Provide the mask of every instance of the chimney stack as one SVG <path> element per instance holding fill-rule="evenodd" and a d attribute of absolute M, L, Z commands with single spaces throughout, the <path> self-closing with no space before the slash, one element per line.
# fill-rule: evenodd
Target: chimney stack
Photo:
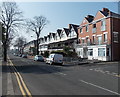
<path fill-rule="evenodd" d="M 103 8 L 102 11 L 105 12 L 109 12 L 109 9 L 107 8 Z"/>
<path fill-rule="evenodd" d="M 95 17 L 91 15 L 87 15 L 88 20 L 89 18 L 92 19 Z"/>

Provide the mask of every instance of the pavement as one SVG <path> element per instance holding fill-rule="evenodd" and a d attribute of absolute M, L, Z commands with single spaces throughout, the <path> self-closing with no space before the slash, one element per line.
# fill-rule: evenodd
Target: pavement
<path fill-rule="evenodd" d="M 95 71 L 99 68 L 104 71 L 108 70 L 109 68 L 109 72 L 111 70 L 115 72 L 117 70 L 115 69 L 117 65 L 113 63 L 110 64 L 112 65 L 107 64 L 105 65 L 101 65 L 96 63 L 89 65 L 88 64 L 84 65 L 76 65 L 68 66 L 48 65 L 43 62 L 37 62 L 27 58 L 23 58 L 11 55 L 10 54 L 10 59 L 11 59 L 16 68 L 23 78 L 26 85 L 30 91 L 32 95 L 120 95 L 118 91 L 118 78 L 120 77 L 110 75 L 106 73 L 99 72 Z M 14 75 L 12 75 L 13 77 L 13 86 L 15 90 L 15 94 L 20 94 L 20 91 L 15 79 Z"/>
<path fill-rule="evenodd" d="M 2 84 L 1 88 L 2 92 L 1 90 L 2 94 L 2 96 L 10 96 L 14 95 L 13 83 L 12 78 L 12 74 L 10 68 L 9 64 L 10 65 L 9 61 L 7 62 L 3 62 L 3 60 L 1 65 L 2 67 L 2 79 L 1 77 Z"/>
<path fill-rule="evenodd" d="M 0 96 L 2 96 L 2 57 L 0 55 Z"/>

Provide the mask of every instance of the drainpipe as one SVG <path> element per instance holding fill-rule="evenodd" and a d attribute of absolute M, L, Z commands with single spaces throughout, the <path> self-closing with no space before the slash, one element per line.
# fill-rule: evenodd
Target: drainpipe
<path fill-rule="evenodd" d="M 111 13 L 110 16 L 111 14 L 110 18 L 111 17 L 110 21 L 111 31 L 111 61 L 113 61 L 113 39 L 114 41 L 113 36 L 113 19 Z"/>

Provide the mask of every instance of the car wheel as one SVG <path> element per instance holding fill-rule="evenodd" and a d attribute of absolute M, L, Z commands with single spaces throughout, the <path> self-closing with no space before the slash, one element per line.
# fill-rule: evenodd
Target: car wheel
<path fill-rule="evenodd" d="M 63 64 L 65 63 L 60 63 L 61 66 L 65 65 Z"/>
<path fill-rule="evenodd" d="M 53 62 L 50 62 L 50 65 L 53 65 Z"/>

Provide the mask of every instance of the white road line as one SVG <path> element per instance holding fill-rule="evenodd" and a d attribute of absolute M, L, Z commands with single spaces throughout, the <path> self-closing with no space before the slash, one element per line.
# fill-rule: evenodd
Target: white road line
<path fill-rule="evenodd" d="M 82 82 L 93 86 L 104 90 L 112 93 L 118 95 L 120 95 L 119 93 L 113 91 L 100 86 L 87 82 L 83 80 L 79 80 Z"/>
<path fill-rule="evenodd" d="M 117 75 L 117 73 L 112 72 L 113 75 Z"/>
<path fill-rule="evenodd" d="M 59 72 L 59 74 L 63 75 L 67 75 L 67 74 Z"/>
<path fill-rule="evenodd" d="M 107 73 L 109 73 L 109 71 L 104 71 Z"/>
<path fill-rule="evenodd" d="M 94 69 L 90 69 L 88 70 L 92 70 Z"/>
<path fill-rule="evenodd" d="M 100 70 L 101 73 L 106 73 L 102 70 Z"/>

